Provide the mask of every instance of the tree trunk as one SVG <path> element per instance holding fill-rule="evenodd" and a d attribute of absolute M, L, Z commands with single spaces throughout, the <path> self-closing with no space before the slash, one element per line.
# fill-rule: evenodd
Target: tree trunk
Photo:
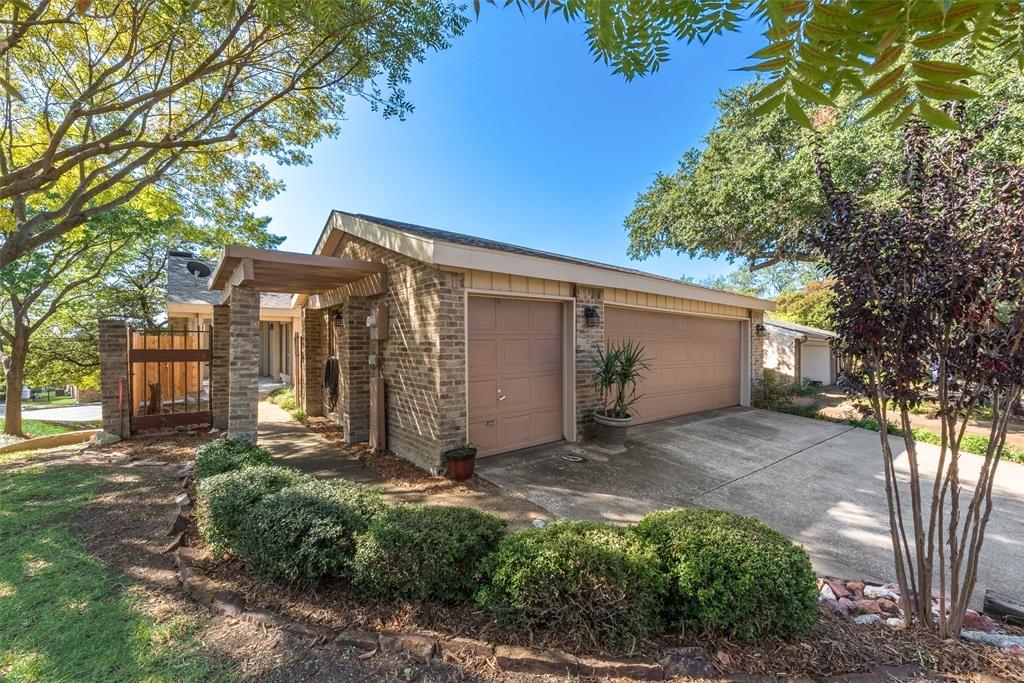
<path fill-rule="evenodd" d="M 8 365 L 6 369 L 6 398 L 4 432 L 9 435 L 22 436 L 22 392 L 25 376 L 25 369 L 28 347 L 28 328 L 22 324 L 15 323 L 14 337 L 8 359 Z"/>

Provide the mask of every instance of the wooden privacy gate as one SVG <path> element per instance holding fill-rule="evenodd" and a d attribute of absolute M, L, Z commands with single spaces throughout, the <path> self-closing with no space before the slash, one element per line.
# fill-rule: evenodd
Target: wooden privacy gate
<path fill-rule="evenodd" d="M 131 433 L 136 434 L 142 431 L 162 431 L 179 427 L 207 427 L 212 425 L 210 371 L 212 357 L 211 330 L 188 330 L 130 331 L 128 349 L 130 425 Z"/>

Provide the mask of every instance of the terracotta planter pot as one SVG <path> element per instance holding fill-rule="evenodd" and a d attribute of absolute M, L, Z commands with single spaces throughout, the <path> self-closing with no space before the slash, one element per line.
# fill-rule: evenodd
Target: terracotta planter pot
<path fill-rule="evenodd" d="M 622 418 L 605 416 L 602 411 L 594 410 L 595 430 L 595 440 L 601 447 L 619 449 L 623 448 L 628 435 L 628 426 L 633 422 L 633 416 Z"/>
<path fill-rule="evenodd" d="M 449 451 L 445 454 L 448 464 L 447 473 L 450 478 L 456 481 L 462 481 L 468 479 L 473 475 L 475 470 L 476 448 L 464 447 Z"/>

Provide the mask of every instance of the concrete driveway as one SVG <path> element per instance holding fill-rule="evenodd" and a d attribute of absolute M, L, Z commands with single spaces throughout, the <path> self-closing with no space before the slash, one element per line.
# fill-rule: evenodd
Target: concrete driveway
<path fill-rule="evenodd" d="M 482 459 L 477 464 L 477 474 L 497 485 L 514 490 L 559 517 L 630 524 L 651 510 L 692 505 L 729 510 L 759 518 L 808 549 L 817 573 L 891 581 L 893 572 L 879 435 L 868 430 L 764 410 L 733 408 L 633 427 L 625 453 L 610 454 L 597 447 L 563 443 Z M 976 601 L 989 589 L 1017 596 L 1024 595 L 1024 466 L 1003 461 L 999 467 L 994 495 L 996 504 L 988 526 Z M 965 495 L 974 483 L 981 458 L 964 455 L 961 466 Z M 939 448 L 919 443 L 923 472 L 935 472 Z M 571 462 L 561 456 L 582 456 L 586 462 Z"/>

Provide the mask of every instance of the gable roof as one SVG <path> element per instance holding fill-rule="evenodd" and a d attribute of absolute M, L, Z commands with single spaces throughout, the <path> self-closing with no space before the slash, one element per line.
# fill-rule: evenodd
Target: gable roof
<path fill-rule="evenodd" d="M 774 310 L 774 302 L 720 290 L 638 270 L 541 250 L 485 238 L 378 217 L 335 210 L 328 219 L 314 252 L 319 254 L 329 250 L 332 230 L 338 230 L 434 265 L 473 269 L 576 282 L 581 284 L 635 290 L 760 310 Z M 553 264 L 563 265 L 558 274 L 553 272 Z"/>
<path fill-rule="evenodd" d="M 167 259 L 167 304 L 215 305 L 220 303 L 221 290 L 212 290 L 208 288 L 210 277 L 216 270 L 217 262 L 196 258 L 170 255 Z M 285 309 L 292 308 L 292 294 L 261 292 L 260 300 L 262 308 L 272 308 Z M 198 277 L 188 270 L 189 263 L 196 263 L 206 267 L 210 275 Z"/>
<path fill-rule="evenodd" d="M 837 333 L 788 321 L 772 318 L 765 318 L 764 324 L 769 327 L 775 327 L 785 331 L 797 333 L 820 339 L 830 339 L 838 337 Z"/>

